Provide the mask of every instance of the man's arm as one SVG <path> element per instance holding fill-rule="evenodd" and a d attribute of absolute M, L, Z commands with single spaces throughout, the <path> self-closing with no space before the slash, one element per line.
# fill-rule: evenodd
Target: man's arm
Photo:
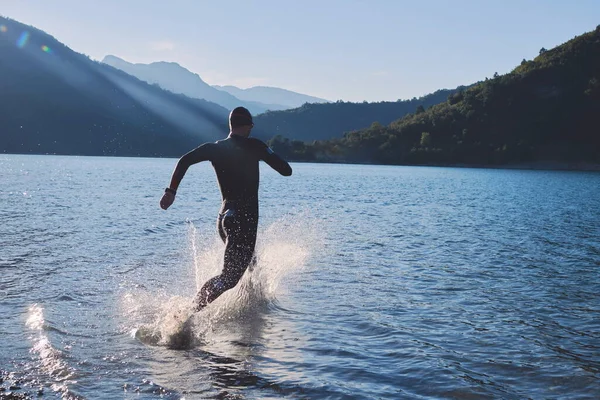
<path fill-rule="evenodd" d="M 292 169 L 288 162 L 283 159 L 275 153 L 267 146 L 267 156 L 262 159 L 275 170 L 284 176 L 292 176 Z"/>
<path fill-rule="evenodd" d="M 210 159 L 214 143 L 206 143 L 189 152 L 180 158 L 172 175 L 169 187 L 165 191 L 160 203 L 161 208 L 165 210 L 174 202 L 176 193 L 179 186 L 189 167 L 197 163 Z"/>
<path fill-rule="evenodd" d="M 275 153 L 274 153 L 272 149 L 263 142 L 257 139 L 253 139 L 258 143 L 261 159 L 266 162 L 269 166 L 284 176 L 292 176 L 292 169 L 288 162 Z"/>

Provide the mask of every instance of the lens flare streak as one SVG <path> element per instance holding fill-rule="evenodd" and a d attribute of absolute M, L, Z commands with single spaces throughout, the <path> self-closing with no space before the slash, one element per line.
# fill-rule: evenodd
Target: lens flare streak
<path fill-rule="evenodd" d="M 16 43 L 17 47 L 22 48 L 24 48 L 26 45 L 29 39 L 30 35 L 30 33 L 26 31 L 24 31 L 19 37 Z"/>

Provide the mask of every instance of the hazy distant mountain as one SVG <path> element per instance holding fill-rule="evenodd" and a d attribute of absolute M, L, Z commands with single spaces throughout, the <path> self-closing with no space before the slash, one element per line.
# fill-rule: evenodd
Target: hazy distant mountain
<path fill-rule="evenodd" d="M 179 156 L 201 143 L 226 137 L 228 111 L 217 104 L 172 93 L 142 81 L 108 65 L 92 61 L 88 57 L 75 52 L 42 31 L 7 18 L 0 17 L 0 77 L 0 152 L 15 153 L 138 156 Z"/>
<path fill-rule="evenodd" d="M 156 62 L 148 64 L 144 64 L 138 63 L 134 64 L 112 55 L 108 55 L 101 62 L 110 65 L 151 84 L 157 84 L 162 88 L 173 92 L 183 94 L 190 97 L 202 99 L 216 103 L 230 110 L 238 106 L 245 106 L 254 114 L 258 114 L 270 109 L 268 105 L 253 101 L 240 99 L 224 91 L 216 89 L 203 81 L 200 76 L 173 62 Z"/>
<path fill-rule="evenodd" d="M 260 102 L 269 105 L 269 110 L 273 111 L 299 107 L 306 103 L 326 103 L 329 101 L 324 99 L 294 92 L 284 89 L 272 87 L 258 86 L 246 89 L 241 89 L 234 86 L 222 86 L 214 85 L 215 88 L 229 93 L 242 100 Z"/>

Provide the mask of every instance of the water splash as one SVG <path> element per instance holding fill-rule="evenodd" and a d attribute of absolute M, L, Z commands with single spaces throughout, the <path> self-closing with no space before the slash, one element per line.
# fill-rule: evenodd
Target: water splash
<path fill-rule="evenodd" d="M 192 303 L 189 299 L 179 296 L 174 296 L 167 299 L 160 307 L 159 311 L 154 319 L 153 323 L 142 325 L 132 330 L 132 336 L 137 338 L 145 343 L 153 345 L 160 345 L 175 349 L 183 349 L 193 347 L 197 342 L 196 336 L 193 330 L 193 318 Z"/>
<path fill-rule="evenodd" d="M 299 215 L 287 216 L 274 222 L 259 233 L 256 249 L 257 264 L 252 270 L 248 270 L 235 288 L 225 293 L 206 309 L 207 317 L 214 323 L 222 319 L 238 318 L 253 310 L 264 310 L 276 301 L 278 296 L 284 296 L 288 288 L 294 284 L 296 278 L 301 271 L 308 267 L 311 256 L 319 253 L 322 246 L 323 231 L 319 229 L 322 223 L 307 213 L 303 213 Z M 190 224 L 189 237 L 195 265 L 196 287 L 197 292 L 207 280 L 221 272 L 224 246 L 218 238 L 209 246 L 203 247 L 195 226 Z"/>
<path fill-rule="evenodd" d="M 200 313 L 192 314 L 192 297 L 170 295 L 167 291 L 159 293 L 127 293 L 123 298 L 126 313 L 136 327 L 131 330 L 132 335 L 147 343 L 179 348 L 185 348 L 209 341 L 215 327 L 234 322 L 246 323 L 266 312 L 276 304 L 278 296 L 284 296 L 287 290 L 292 287 L 299 272 L 310 266 L 310 257 L 322 251 L 323 235 L 322 222 L 306 213 L 287 217 L 276 221 L 260 232 L 256 250 L 257 264 L 252 270 L 248 270 L 235 288 L 225 293 Z M 192 292 L 197 292 L 208 279 L 220 273 L 222 266 L 224 244 L 217 238 L 207 241 L 191 221 L 188 232 L 189 248 L 194 264 L 196 287 Z M 189 292 L 185 281 L 170 290 L 179 293 Z"/>

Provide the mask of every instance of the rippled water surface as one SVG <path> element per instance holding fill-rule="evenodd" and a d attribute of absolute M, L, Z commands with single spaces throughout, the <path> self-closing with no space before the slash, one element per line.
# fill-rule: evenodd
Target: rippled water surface
<path fill-rule="evenodd" d="M 509 399 L 597 398 L 600 393 L 600 173 L 295 164 L 293 177 L 283 178 L 262 164 L 261 203 L 257 267 L 234 289 L 193 319 L 193 340 L 182 350 L 142 343 L 131 333 L 143 325 L 164 333 L 179 313 L 183 313 L 200 285 L 219 270 L 223 249 L 214 227 L 220 199 L 210 164 L 192 166 L 182 184 L 175 205 L 165 212 L 157 204 L 176 160 L 0 155 L 0 382 L 6 393 L 10 381 L 17 392 L 52 397 L 95 399 L 312 398 L 404 398 Z"/>

